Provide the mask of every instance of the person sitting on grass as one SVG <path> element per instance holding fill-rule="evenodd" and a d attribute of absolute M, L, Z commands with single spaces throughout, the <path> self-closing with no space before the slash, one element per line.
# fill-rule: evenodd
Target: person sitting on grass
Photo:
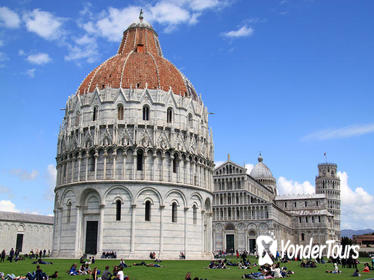
<path fill-rule="evenodd" d="M 338 269 L 338 267 L 337 263 L 334 263 L 334 270 L 331 271 L 327 270 L 326 269 L 326 273 L 329 273 L 338 274 L 342 272 Z"/>
<path fill-rule="evenodd" d="M 117 275 L 117 279 L 122 280 L 129 280 L 129 277 L 126 275 L 124 275 L 123 270 L 123 268 L 119 268 L 118 274 Z"/>
<path fill-rule="evenodd" d="M 364 268 L 362 272 L 370 272 L 370 270 L 367 262 L 364 266 Z"/>
<path fill-rule="evenodd" d="M 50 274 L 49 278 L 54 279 L 58 278 L 58 271 L 55 271 L 51 276 Z"/>
<path fill-rule="evenodd" d="M 360 277 L 361 276 L 358 269 L 356 269 L 354 273 L 351 275 L 354 277 Z"/>
<path fill-rule="evenodd" d="M 86 262 L 83 255 L 82 257 L 81 255 L 79 262 L 82 264 L 84 264 Z"/>
<path fill-rule="evenodd" d="M 106 266 L 104 271 L 103 272 L 102 276 L 102 280 L 110 280 L 112 275 L 109 270 L 109 266 Z"/>
<path fill-rule="evenodd" d="M 41 260 L 43 259 L 38 259 L 38 260 L 33 262 L 33 264 L 54 264 L 52 262 L 48 262 Z"/>
<path fill-rule="evenodd" d="M 116 278 L 119 270 L 119 267 L 118 266 L 114 266 L 113 269 L 112 277 L 113 276 L 115 278 Z"/>
<path fill-rule="evenodd" d="M 275 268 L 271 268 L 272 273 L 274 278 L 282 278 L 282 276 L 281 271 L 279 267 L 279 263 L 278 263 L 273 267 Z"/>
<path fill-rule="evenodd" d="M 77 269 L 77 265 L 75 264 L 73 264 L 68 272 L 70 276 L 71 275 L 77 275 L 79 274 Z"/>
<path fill-rule="evenodd" d="M 127 268 L 128 267 L 124 260 L 122 259 L 121 258 L 119 266 L 123 268 Z"/>
<path fill-rule="evenodd" d="M 179 257 L 181 259 L 185 259 L 186 257 L 184 253 L 184 252 L 181 251 Z"/>
<path fill-rule="evenodd" d="M 162 267 L 160 265 L 156 263 L 157 264 L 150 263 L 145 265 L 148 267 Z"/>

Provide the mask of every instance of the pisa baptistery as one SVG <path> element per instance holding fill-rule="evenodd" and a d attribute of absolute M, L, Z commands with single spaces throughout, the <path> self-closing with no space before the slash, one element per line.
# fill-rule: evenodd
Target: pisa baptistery
<path fill-rule="evenodd" d="M 85 253 L 100 256 L 104 252 L 116 251 L 117 257 L 134 258 L 147 258 L 151 252 L 164 259 L 176 259 L 182 251 L 188 259 L 202 259 L 211 257 L 212 197 L 212 174 L 214 166 L 214 149 L 212 136 L 208 126 L 208 111 L 189 80 L 170 62 L 163 57 L 157 33 L 141 16 L 125 30 L 117 54 L 103 62 L 87 75 L 74 94 L 68 98 L 63 121 L 58 137 L 57 158 L 57 180 L 55 189 L 53 257 L 78 257 Z"/>

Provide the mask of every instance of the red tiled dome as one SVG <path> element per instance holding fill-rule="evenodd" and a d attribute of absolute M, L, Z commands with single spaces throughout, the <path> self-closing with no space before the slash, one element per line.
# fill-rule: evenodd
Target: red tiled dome
<path fill-rule="evenodd" d="M 139 22 L 131 24 L 124 32 L 121 44 L 116 55 L 108 59 L 93 70 L 83 81 L 79 87 L 77 94 L 83 94 L 94 91 L 97 86 L 100 89 L 107 87 L 116 88 L 138 88 L 161 89 L 167 91 L 171 88 L 174 93 L 180 95 L 197 97 L 196 93 L 192 85 L 188 80 L 175 66 L 162 56 L 162 51 L 159 42 L 157 33 L 153 29 L 151 25 L 147 23 L 140 17 Z"/>

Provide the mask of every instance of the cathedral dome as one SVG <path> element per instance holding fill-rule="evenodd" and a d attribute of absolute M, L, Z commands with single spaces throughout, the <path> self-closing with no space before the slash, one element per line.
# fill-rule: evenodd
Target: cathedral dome
<path fill-rule="evenodd" d="M 124 31 L 122 40 L 118 50 L 117 54 L 105 61 L 88 74 L 79 87 L 76 93 L 81 95 L 92 92 L 97 88 L 102 89 L 107 88 L 137 88 L 160 89 L 166 91 L 172 90 L 173 94 L 192 97 L 196 100 L 197 95 L 193 86 L 190 82 L 173 64 L 163 57 L 162 52 L 157 34 L 149 23 L 143 20 L 142 13 L 138 21 L 133 23 Z"/>
<path fill-rule="evenodd" d="M 270 170 L 263 162 L 263 157 L 262 159 L 261 153 L 258 158 L 258 162 L 251 171 L 250 174 L 250 176 L 256 179 L 274 179 L 274 178 L 271 171 Z"/>

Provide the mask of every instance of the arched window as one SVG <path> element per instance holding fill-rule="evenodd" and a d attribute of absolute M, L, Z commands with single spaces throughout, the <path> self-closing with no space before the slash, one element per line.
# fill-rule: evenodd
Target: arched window
<path fill-rule="evenodd" d="M 307 201 L 305 201 L 305 207 L 307 207 Z"/>
<path fill-rule="evenodd" d="M 119 104 L 117 108 L 118 121 L 119 120 L 123 120 L 124 116 L 124 109 L 122 104 Z"/>
<path fill-rule="evenodd" d="M 145 221 L 150 221 L 151 219 L 151 203 L 148 199 L 145 204 Z"/>
<path fill-rule="evenodd" d="M 90 153 L 89 164 L 89 171 L 95 171 L 95 153 L 93 151 Z"/>
<path fill-rule="evenodd" d="M 139 171 L 143 170 L 143 152 L 142 150 L 138 150 L 137 155 L 137 170 L 139 170 Z"/>
<path fill-rule="evenodd" d="M 93 116 L 92 120 L 95 121 L 97 120 L 98 108 L 95 106 L 93 110 Z"/>
<path fill-rule="evenodd" d="M 177 173 L 177 167 L 178 163 L 177 165 L 178 160 L 178 156 L 176 155 L 174 155 L 173 164 L 173 173 Z"/>
<path fill-rule="evenodd" d="M 143 105 L 143 119 L 144 121 L 148 121 L 149 119 L 149 108 L 146 104 L 144 107 Z"/>
<path fill-rule="evenodd" d="M 67 223 L 70 223 L 71 219 L 71 204 L 70 200 L 67 204 Z"/>
<path fill-rule="evenodd" d="M 177 204 L 178 203 L 174 202 L 172 204 L 172 222 L 175 223 L 177 222 Z"/>
<path fill-rule="evenodd" d="M 77 112 L 75 119 L 75 126 L 79 126 L 80 120 L 80 112 Z"/>
<path fill-rule="evenodd" d="M 116 221 L 120 221 L 121 219 L 121 200 L 117 199 L 119 200 L 116 200 Z"/>
<path fill-rule="evenodd" d="M 173 112 L 172 108 L 168 108 L 167 111 L 167 123 L 172 123 L 172 120 Z"/>
<path fill-rule="evenodd" d="M 197 209 L 196 205 L 193 205 L 193 224 L 197 224 Z"/>
<path fill-rule="evenodd" d="M 302 233 L 301 236 L 302 241 L 304 241 L 305 237 L 304 233 Z"/>
<path fill-rule="evenodd" d="M 193 118 L 191 113 L 189 113 L 188 116 L 188 123 L 189 127 L 193 127 Z"/>

